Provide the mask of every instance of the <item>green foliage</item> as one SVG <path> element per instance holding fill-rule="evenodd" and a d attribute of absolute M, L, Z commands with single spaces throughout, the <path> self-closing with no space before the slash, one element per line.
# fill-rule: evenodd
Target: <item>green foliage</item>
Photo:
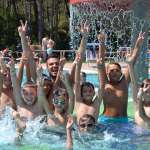
<path fill-rule="evenodd" d="M 20 23 L 19 24 L 19 19 L 20 19 L 24 20 L 22 21 L 29 20 L 29 16 L 25 13 L 27 12 L 25 5 L 25 2 L 28 2 L 30 9 L 26 8 L 31 11 L 30 12 L 30 32 L 32 43 L 37 44 L 41 42 L 42 41 L 38 41 L 38 31 L 39 33 L 38 25 L 38 21 L 37 6 L 36 0 L 26 1 L 28 0 L 18 0 L 14 1 L 17 9 L 15 13 L 14 5 L 12 1 L 6 0 L 1 0 L 0 3 L 0 50 L 6 47 L 9 47 L 9 49 L 15 50 L 16 48 L 17 43 L 20 42 L 20 38 L 19 38 L 17 29 Z M 69 49 L 69 44 L 68 46 L 69 40 L 69 20 L 67 15 L 66 14 L 66 8 L 64 4 L 64 1 L 56 0 L 55 1 L 43 0 L 43 3 L 41 3 L 44 16 L 43 21 L 43 30 L 42 37 L 47 36 L 48 36 L 52 37 L 55 41 L 57 46 L 55 47 L 58 49 Z M 52 10 L 54 14 L 53 13 L 50 17 L 48 13 L 50 9 L 51 10 Z M 54 11 L 57 6 L 58 11 Z M 55 2 L 55 6 L 54 8 L 54 4 Z"/>

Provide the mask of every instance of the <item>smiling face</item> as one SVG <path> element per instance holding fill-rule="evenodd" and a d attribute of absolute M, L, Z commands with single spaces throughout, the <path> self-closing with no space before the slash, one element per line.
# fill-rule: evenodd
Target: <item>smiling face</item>
<path fill-rule="evenodd" d="M 109 83 L 110 82 L 116 84 L 120 82 L 123 76 L 122 77 L 122 73 L 120 65 L 116 63 L 112 64 L 109 64 L 107 68 L 107 74 Z"/>
<path fill-rule="evenodd" d="M 56 78 L 59 66 L 59 58 L 48 58 L 47 63 L 47 67 L 48 71 L 52 77 L 52 78 Z"/>
<path fill-rule="evenodd" d="M 83 132 L 87 132 L 88 130 L 88 132 L 92 130 L 93 130 L 94 126 L 95 128 L 95 122 L 96 124 L 95 120 L 96 119 L 92 116 L 88 114 L 83 115 L 79 120 L 79 122 L 78 126 L 80 131 Z"/>
<path fill-rule="evenodd" d="M 81 96 L 83 100 L 86 104 L 92 104 L 92 100 L 95 94 L 94 86 L 90 83 L 88 82 L 86 82 L 82 84 L 81 89 Z"/>
<path fill-rule="evenodd" d="M 25 85 L 22 90 L 22 94 L 23 100 L 25 103 L 26 104 L 30 106 L 34 104 L 37 100 L 37 87 L 36 86 L 26 85 Z"/>
<path fill-rule="evenodd" d="M 67 104 L 68 95 L 66 90 L 62 88 L 57 88 L 59 89 L 54 90 L 53 95 L 53 104 L 55 108 L 55 112 L 56 111 L 60 113 L 64 111 L 65 109 L 66 111 L 67 106 L 68 102 Z"/>

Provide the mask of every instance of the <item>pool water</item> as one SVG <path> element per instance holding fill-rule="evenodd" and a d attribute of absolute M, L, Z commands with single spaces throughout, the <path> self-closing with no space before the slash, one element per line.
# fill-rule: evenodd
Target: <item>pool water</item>
<path fill-rule="evenodd" d="M 139 127 L 134 124 L 132 119 L 128 122 L 130 123 L 123 124 L 119 123 L 104 125 L 97 125 L 96 130 L 93 134 L 87 133 L 79 133 L 77 128 L 76 126 L 73 132 L 74 146 L 74 150 L 150 150 L 150 130 L 143 129 Z M 62 129 L 60 131 L 47 128 L 46 127 L 45 123 L 41 123 L 40 121 L 40 117 L 33 121 L 29 121 L 27 124 L 27 127 L 24 133 L 24 134 L 21 145 L 15 145 L 14 143 L 15 131 L 15 124 L 10 115 L 11 111 L 10 112 L 10 108 L 7 108 L 5 112 L 4 116 L 2 120 L 0 120 L 0 150 L 65 150 L 66 148 L 66 136 L 65 131 L 66 130 Z"/>
<path fill-rule="evenodd" d="M 107 126 L 99 127 L 98 128 L 95 133 L 91 134 L 81 134 L 76 127 L 73 132 L 74 146 L 73 145 L 74 150 L 146 150 L 150 150 L 150 130 L 146 130 L 139 127 L 135 125 L 133 120 L 134 114 L 134 109 L 133 102 L 129 101 L 128 105 L 128 109 L 129 123 L 123 124 L 108 124 Z M 27 127 L 24 134 L 21 145 L 17 145 L 14 143 L 15 133 L 15 123 L 12 119 L 10 115 L 11 112 L 10 109 L 6 109 L 5 114 L 2 120 L 0 120 L 0 150 L 66 150 L 66 136 L 65 129 L 58 130 L 50 129 L 45 128 L 45 123 L 41 123 L 39 118 L 33 121 L 27 123 Z M 87 81 L 92 82 L 97 89 L 99 84 L 98 82 L 98 78 L 97 74 L 93 74 L 87 73 Z M 100 113 L 101 114 L 103 110 L 103 106 L 101 104 Z M 23 80 L 26 81 L 25 77 Z M 130 93 L 130 88 L 129 91 Z"/>

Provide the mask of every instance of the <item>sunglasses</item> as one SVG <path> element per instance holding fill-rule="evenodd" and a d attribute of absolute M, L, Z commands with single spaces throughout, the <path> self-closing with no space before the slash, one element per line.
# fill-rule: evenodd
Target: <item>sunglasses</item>
<path fill-rule="evenodd" d="M 56 105 L 60 106 L 65 105 L 65 100 L 64 99 L 60 99 L 54 98 L 53 100 L 53 104 Z"/>
<path fill-rule="evenodd" d="M 82 123 L 84 124 L 80 124 L 79 127 L 84 128 L 90 128 L 96 125 L 92 123 L 85 124 L 87 123 Z"/>

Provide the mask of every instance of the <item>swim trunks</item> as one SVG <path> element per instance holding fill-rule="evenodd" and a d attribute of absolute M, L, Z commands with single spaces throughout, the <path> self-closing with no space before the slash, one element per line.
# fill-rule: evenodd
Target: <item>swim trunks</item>
<path fill-rule="evenodd" d="M 103 115 L 101 115 L 100 117 L 99 115 L 98 122 L 106 124 L 104 123 L 128 123 L 128 118 L 126 117 L 111 117 Z"/>

